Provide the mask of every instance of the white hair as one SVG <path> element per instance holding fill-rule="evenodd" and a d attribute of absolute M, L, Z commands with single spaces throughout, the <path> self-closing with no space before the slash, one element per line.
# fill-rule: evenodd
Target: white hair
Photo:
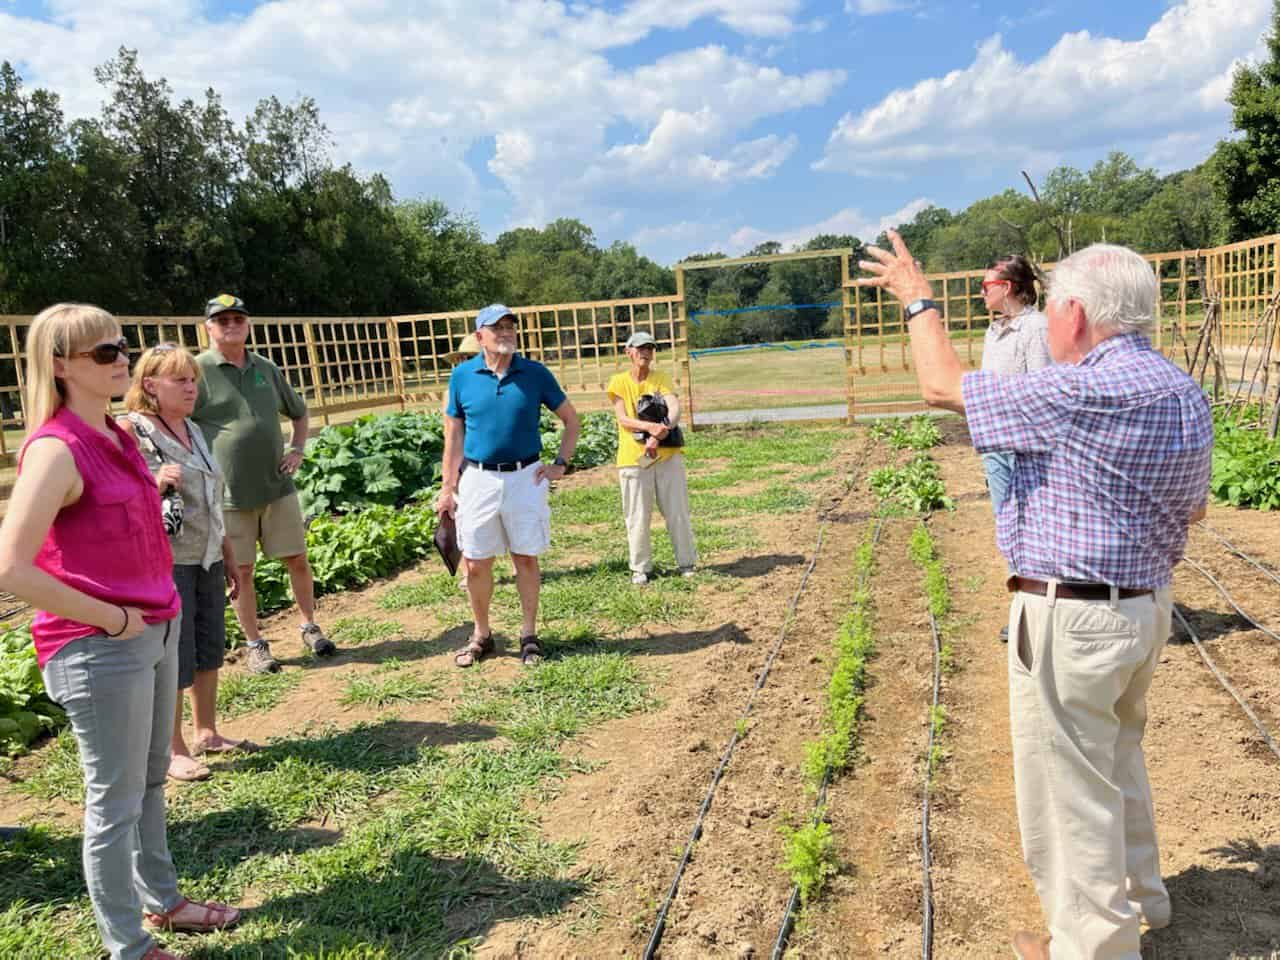
<path fill-rule="evenodd" d="M 1093 244 L 1073 254 L 1056 265 L 1049 279 L 1048 300 L 1061 304 L 1072 299 L 1080 303 L 1090 327 L 1107 335 L 1147 332 L 1154 324 L 1158 303 L 1158 282 L 1152 265 L 1131 249 L 1119 245 Z"/>

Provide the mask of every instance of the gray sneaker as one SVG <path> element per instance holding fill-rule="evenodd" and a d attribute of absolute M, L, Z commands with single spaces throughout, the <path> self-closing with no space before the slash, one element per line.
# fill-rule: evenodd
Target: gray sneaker
<path fill-rule="evenodd" d="M 326 637 L 317 624 L 308 624 L 301 629 L 303 644 L 317 656 L 331 656 L 336 653 L 336 645 Z"/>
<path fill-rule="evenodd" d="M 272 657 L 269 646 L 265 640 L 259 643 L 248 645 L 245 662 L 247 668 L 251 673 L 264 674 L 279 672 L 281 668 L 279 663 Z"/>

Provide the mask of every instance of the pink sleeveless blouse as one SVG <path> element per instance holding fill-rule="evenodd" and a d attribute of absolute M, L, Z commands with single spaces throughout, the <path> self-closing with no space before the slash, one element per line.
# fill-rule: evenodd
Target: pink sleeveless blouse
<path fill-rule="evenodd" d="M 107 417 L 105 422 L 121 442 L 123 450 L 64 406 L 28 438 L 22 450 L 39 437 L 57 437 L 69 447 L 85 486 L 79 501 L 58 511 L 34 564 L 66 585 L 108 603 L 140 608 L 148 625 L 169 620 L 178 615 L 180 603 L 172 575 L 172 553 L 162 524 L 159 493 L 134 440 Z M 101 628 L 38 611 L 31 626 L 40 667 L 69 642 L 102 632 Z"/>

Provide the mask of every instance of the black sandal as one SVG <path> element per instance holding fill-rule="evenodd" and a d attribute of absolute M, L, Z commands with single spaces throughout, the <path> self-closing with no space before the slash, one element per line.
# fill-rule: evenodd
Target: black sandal
<path fill-rule="evenodd" d="M 469 667 L 488 654 L 493 652 L 494 646 L 492 631 L 485 638 L 480 639 L 472 635 L 466 645 L 455 652 L 455 665 L 461 668 Z"/>
<path fill-rule="evenodd" d="M 522 665 L 531 666 L 538 664 L 545 657 L 536 634 L 520 638 L 520 658 Z"/>

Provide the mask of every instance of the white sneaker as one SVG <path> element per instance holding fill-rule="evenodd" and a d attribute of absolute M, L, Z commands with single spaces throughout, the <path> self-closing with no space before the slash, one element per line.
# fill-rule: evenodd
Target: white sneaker
<path fill-rule="evenodd" d="M 680 569 L 681 576 L 685 578 L 690 578 L 694 576 L 696 572 L 694 567 L 685 567 Z"/>
<path fill-rule="evenodd" d="M 644 585 L 648 583 L 649 579 L 647 574 L 643 572 L 636 572 L 632 574 L 631 581 L 633 585 Z"/>

